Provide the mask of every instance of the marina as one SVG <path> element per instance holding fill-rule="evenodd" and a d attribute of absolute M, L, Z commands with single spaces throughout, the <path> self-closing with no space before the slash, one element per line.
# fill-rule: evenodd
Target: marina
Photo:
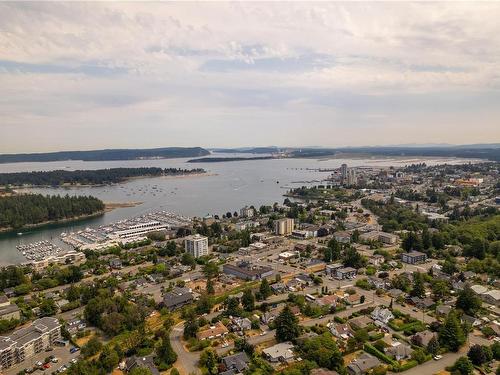
<path fill-rule="evenodd" d="M 50 257 L 56 256 L 60 255 L 66 251 L 52 243 L 46 240 L 37 242 L 31 243 L 24 245 L 18 245 L 17 248 L 20 253 L 29 261 L 40 261 Z"/>

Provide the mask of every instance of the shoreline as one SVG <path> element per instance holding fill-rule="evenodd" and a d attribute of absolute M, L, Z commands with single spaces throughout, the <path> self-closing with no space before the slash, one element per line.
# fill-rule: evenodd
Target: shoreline
<path fill-rule="evenodd" d="M 34 224 L 27 224 L 20 228 L 0 228 L 0 233 L 22 233 L 22 231 L 34 229 L 38 229 L 45 226 L 56 224 L 61 224 L 81 221 L 101 216 L 105 214 L 106 210 L 103 210 L 90 215 L 85 215 L 69 218 L 58 220 L 52 220 Z"/>
<path fill-rule="evenodd" d="M 180 175 L 150 176 L 141 176 L 129 177 L 119 182 L 115 182 L 100 184 L 70 184 L 66 183 L 61 185 L 56 186 L 52 185 L 32 185 L 10 186 L 15 194 L 24 194 L 23 190 L 38 189 L 58 189 L 62 188 L 67 189 L 80 188 L 84 188 L 101 187 L 118 185 L 126 183 L 130 181 L 142 179 L 160 178 L 173 179 L 180 179 L 194 177 L 216 176 L 218 174 L 214 173 L 203 172 L 203 173 L 184 174 Z"/>

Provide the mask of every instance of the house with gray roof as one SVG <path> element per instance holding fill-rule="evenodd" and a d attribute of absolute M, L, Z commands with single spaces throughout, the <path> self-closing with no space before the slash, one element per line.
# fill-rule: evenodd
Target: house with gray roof
<path fill-rule="evenodd" d="M 353 375 L 359 375 L 367 373 L 370 370 L 380 365 L 381 363 L 377 358 L 367 353 L 363 353 L 362 355 L 353 361 L 347 366 L 347 370 L 348 374 Z"/>

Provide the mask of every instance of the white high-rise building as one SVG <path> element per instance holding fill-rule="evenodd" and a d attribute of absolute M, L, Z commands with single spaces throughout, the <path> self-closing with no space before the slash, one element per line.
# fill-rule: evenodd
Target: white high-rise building
<path fill-rule="evenodd" d="M 208 255 L 209 251 L 208 246 L 208 238 L 204 236 L 197 234 L 194 235 L 190 236 L 185 239 L 185 248 L 186 252 L 190 254 L 196 258 L 203 256 Z"/>

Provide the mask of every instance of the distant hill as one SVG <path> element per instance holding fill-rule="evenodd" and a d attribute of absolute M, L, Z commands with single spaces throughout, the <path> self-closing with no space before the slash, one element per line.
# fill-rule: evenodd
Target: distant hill
<path fill-rule="evenodd" d="M 128 160 L 162 158 L 160 159 L 199 157 L 209 155 L 209 151 L 200 147 L 184 148 L 186 147 L 168 147 L 164 148 L 144 149 L 112 149 L 85 151 L 67 151 L 44 153 L 8 154 L 0 154 L 0 163 L 35 162 L 65 161 L 70 160 L 97 161 Z"/>
<path fill-rule="evenodd" d="M 278 147 L 272 146 L 268 146 L 270 147 L 253 147 L 231 148 L 225 148 L 211 149 L 212 151 L 220 153 L 238 153 L 261 154 L 269 154 L 276 153 L 280 151 Z"/>

